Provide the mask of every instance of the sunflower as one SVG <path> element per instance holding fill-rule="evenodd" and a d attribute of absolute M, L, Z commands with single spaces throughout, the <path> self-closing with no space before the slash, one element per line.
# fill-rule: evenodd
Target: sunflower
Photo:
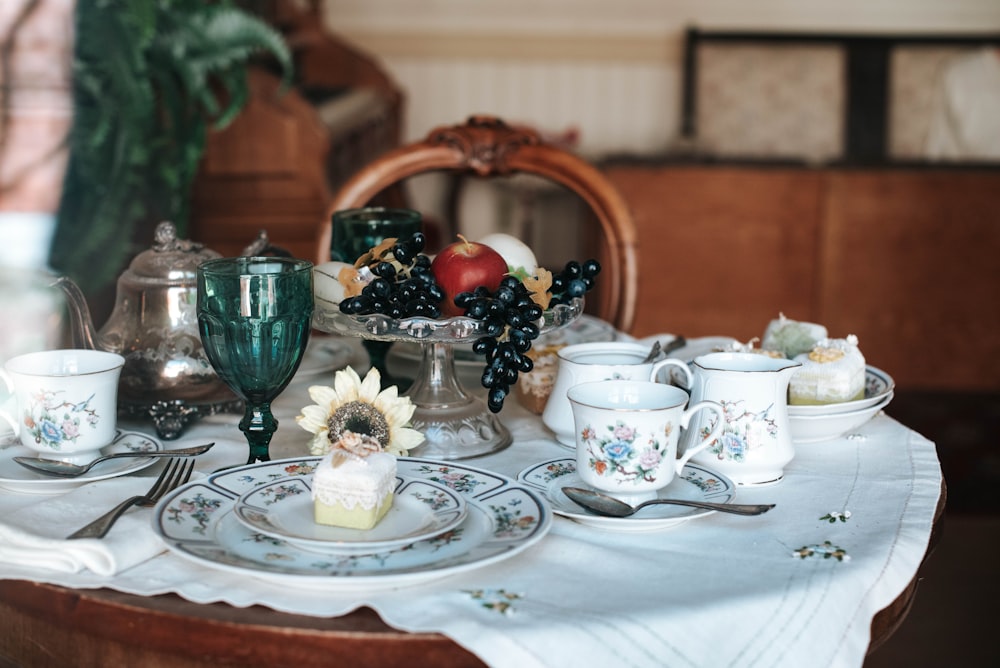
<path fill-rule="evenodd" d="M 424 436 L 418 431 L 406 426 L 416 409 L 408 397 L 399 397 L 397 386 L 392 386 L 380 392 L 380 373 L 373 367 L 366 375 L 363 382 L 355 371 L 349 367 L 337 372 L 334 379 L 334 387 L 312 386 L 308 391 L 315 404 L 306 406 L 295 420 L 302 428 L 314 434 L 309 446 L 313 455 L 324 455 L 348 432 L 370 436 L 378 441 L 384 451 L 401 456 L 424 441 Z"/>

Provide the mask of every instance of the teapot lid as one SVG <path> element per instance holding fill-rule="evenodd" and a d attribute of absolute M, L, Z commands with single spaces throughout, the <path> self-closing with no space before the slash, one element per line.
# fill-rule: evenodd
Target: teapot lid
<path fill-rule="evenodd" d="M 126 273 L 143 282 L 160 283 L 169 282 L 196 283 L 198 266 L 205 261 L 221 257 L 221 254 L 206 248 L 203 244 L 187 240 L 178 239 L 175 225 L 171 222 L 165 221 L 158 224 L 155 233 L 152 247 L 140 253 L 132 260 Z"/>

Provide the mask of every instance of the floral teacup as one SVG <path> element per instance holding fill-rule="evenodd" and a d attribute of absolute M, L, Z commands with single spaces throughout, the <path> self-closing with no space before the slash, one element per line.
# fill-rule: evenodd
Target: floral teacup
<path fill-rule="evenodd" d="M 568 396 L 572 406 L 575 426 L 577 473 L 586 484 L 632 505 L 658 497 L 656 492 L 669 484 L 693 455 L 707 447 L 719 435 L 723 413 L 721 405 L 711 401 L 701 401 L 686 409 L 688 394 L 679 388 L 660 383 L 645 381 L 611 380 L 579 384 L 569 389 Z M 705 410 L 714 412 L 716 428 L 710 431 L 700 443 L 688 449 L 681 458 L 677 456 L 679 435 L 695 414 Z"/>
<path fill-rule="evenodd" d="M 93 350 L 51 350 L 22 355 L 9 360 L 0 371 L 0 375 L 11 395 L 0 407 L 0 415 L 19 436 L 23 445 L 36 451 L 42 456 L 80 463 L 89 461 L 98 456 L 100 449 L 113 441 L 116 431 L 118 381 L 125 359 L 117 354 Z"/>

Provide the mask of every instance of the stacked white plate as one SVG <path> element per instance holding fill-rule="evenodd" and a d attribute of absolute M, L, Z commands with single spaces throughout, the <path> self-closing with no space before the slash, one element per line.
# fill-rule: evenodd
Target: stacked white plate
<path fill-rule="evenodd" d="M 886 372 L 871 366 L 866 366 L 865 398 L 840 403 L 823 405 L 790 405 L 788 409 L 792 439 L 796 443 L 807 443 L 831 440 L 842 436 L 861 426 L 889 404 L 894 394 L 894 381 Z"/>

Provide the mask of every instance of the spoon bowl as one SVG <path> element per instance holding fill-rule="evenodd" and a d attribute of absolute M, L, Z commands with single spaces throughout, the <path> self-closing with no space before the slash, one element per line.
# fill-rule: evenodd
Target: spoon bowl
<path fill-rule="evenodd" d="M 592 490 L 576 487 L 567 486 L 562 488 L 563 493 L 575 503 L 596 514 L 604 516 L 621 518 L 630 516 L 645 506 L 660 504 L 679 505 L 749 516 L 762 514 L 773 508 L 775 504 L 740 504 L 716 503 L 692 500 L 657 498 L 632 506 L 611 496 Z"/>
<path fill-rule="evenodd" d="M 115 453 L 99 457 L 86 464 L 75 464 L 58 460 L 35 457 L 27 457 L 19 456 L 12 458 L 20 465 L 35 472 L 57 477 L 70 478 L 77 477 L 84 474 L 96 465 L 111 459 L 130 457 L 163 457 L 196 456 L 204 453 L 214 446 L 214 442 L 202 445 L 178 449 L 145 452 L 141 451 Z"/>

